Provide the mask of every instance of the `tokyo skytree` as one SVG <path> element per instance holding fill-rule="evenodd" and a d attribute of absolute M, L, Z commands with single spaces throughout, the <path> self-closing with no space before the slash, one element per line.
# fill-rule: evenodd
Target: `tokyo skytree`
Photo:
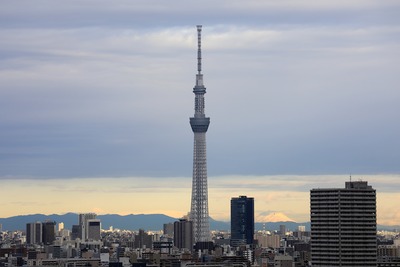
<path fill-rule="evenodd" d="M 195 109 L 194 117 L 190 117 L 190 123 L 194 136 L 193 170 L 192 185 L 192 191 L 191 206 L 190 219 L 193 223 L 194 242 L 209 241 L 210 239 L 209 217 L 208 208 L 208 197 L 207 174 L 206 147 L 206 134 L 210 122 L 210 118 L 205 116 L 205 107 L 204 94 L 206 93 L 206 89 L 203 84 L 203 75 L 201 72 L 201 34 L 202 26 L 198 24 L 197 29 L 198 39 L 197 66 L 196 83 L 193 92 L 195 95 L 194 111 Z"/>

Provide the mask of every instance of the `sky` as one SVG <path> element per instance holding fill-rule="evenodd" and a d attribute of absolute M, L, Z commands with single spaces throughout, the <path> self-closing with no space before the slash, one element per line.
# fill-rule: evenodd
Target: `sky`
<path fill-rule="evenodd" d="M 122 1 L 89 0 L 85 1 L 10 1 L 0 0 L 0 201 L 5 204 L 0 211 L 0 217 L 37 213 L 91 212 L 128 214 L 159 213 L 180 217 L 190 209 L 193 139 L 189 121 L 194 112 L 194 87 L 197 64 L 196 24 L 203 25 L 202 37 L 204 82 L 207 89 L 205 110 L 211 121 L 207 135 L 210 217 L 229 221 L 230 198 L 245 195 L 255 197 L 257 218 L 281 212 L 296 221 L 309 221 L 309 190 L 313 188 L 342 187 L 349 178 L 366 180 L 378 191 L 378 223 L 400 225 L 400 210 L 393 201 L 400 198 L 400 125 L 398 121 L 400 110 L 399 70 L 400 54 L 400 2 L 396 0 L 379 1 L 365 0 L 314 1 L 310 0 L 220 1 Z"/>

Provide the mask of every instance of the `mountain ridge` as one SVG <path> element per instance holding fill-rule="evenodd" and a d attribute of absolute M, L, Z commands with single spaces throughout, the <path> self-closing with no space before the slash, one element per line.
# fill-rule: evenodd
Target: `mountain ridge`
<path fill-rule="evenodd" d="M 101 220 L 102 229 L 108 229 L 111 227 L 126 230 L 138 230 L 140 229 L 158 231 L 163 229 L 163 225 L 167 223 L 172 223 L 180 219 L 162 214 L 130 214 L 126 215 L 111 214 L 97 215 L 97 218 Z M 52 214 L 48 215 L 42 214 L 19 215 L 6 218 L 0 218 L 0 224 L 2 224 L 3 231 L 13 231 L 20 230 L 25 231 L 27 223 L 50 220 L 58 223 L 63 222 L 66 229 L 72 229 L 72 225 L 78 224 L 78 213 L 69 212 L 64 214 Z M 308 232 L 310 229 L 310 222 L 303 222 L 299 223 L 292 221 L 282 221 L 278 222 L 255 222 L 255 230 L 263 230 L 276 231 L 280 229 L 280 225 L 284 225 L 288 231 L 295 231 L 299 225 L 305 226 Z M 210 230 L 230 230 L 230 222 L 222 221 L 218 221 L 210 218 Z M 393 226 L 377 225 L 378 229 L 387 230 L 398 229 L 400 226 Z"/>

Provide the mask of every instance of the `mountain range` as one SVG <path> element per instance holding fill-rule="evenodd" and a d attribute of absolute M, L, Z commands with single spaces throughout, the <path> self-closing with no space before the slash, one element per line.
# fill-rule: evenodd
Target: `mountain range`
<path fill-rule="evenodd" d="M 136 230 L 140 229 L 157 231 L 163 229 L 163 225 L 167 223 L 172 223 L 179 219 L 162 214 L 135 214 L 126 215 L 108 214 L 106 215 L 98 215 L 97 218 L 101 220 L 102 229 L 109 229 L 111 226 L 115 229 Z M 36 214 L 15 216 L 7 218 L 0 218 L 0 223 L 2 226 L 3 231 L 25 230 L 27 223 L 50 220 L 58 223 L 63 222 L 66 229 L 72 229 L 72 225 L 78 224 L 78 214 L 74 213 L 67 213 L 62 215 L 52 214 L 53 215 Z M 299 225 L 304 225 L 306 230 L 310 230 L 310 222 L 297 223 L 292 221 L 280 221 L 278 222 L 255 223 L 255 230 L 271 230 L 269 231 L 279 230 L 280 225 L 285 225 L 287 230 L 296 230 Z M 230 222 L 218 221 L 210 218 L 210 230 L 230 230 Z M 400 227 L 398 226 L 390 226 L 378 225 L 378 229 L 391 230 Z"/>
<path fill-rule="evenodd" d="M 151 230 L 163 230 L 163 224 L 172 223 L 179 219 L 162 214 L 135 214 L 126 215 L 108 214 L 106 215 L 98 215 L 97 218 L 101 220 L 102 228 L 105 229 L 109 229 L 110 227 L 129 230 L 136 230 L 140 229 Z M 56 223 L 63 222 L 66 229 L 72 229 L 72 225 L 78 224 L 78 214 L 74 213 L 67 213 L 62 215 L 54 214 L 48 215 L 40 214 L 22 215 L 5 218 L 0 218 L 0 222 L 4 231 L 25 230 L 27 222 L 28 223 L 39 221 L 43 222 L 47 220 L 55 221 Z M 264 229 L 271 230 L 278 230 L 280 225 L 285 224 L 287 229 L 297 229 L 297 225 L 305 225 L 307 230 L 309 227 L 309 223 L 281 222 L 269 222 L 267 223 L 256 223 L 255 226 L 256 230 L 260 230 Z M 230 230 L 230 222 L 218 221 L 210 218 L 210 228 L 213 230 Z"/>

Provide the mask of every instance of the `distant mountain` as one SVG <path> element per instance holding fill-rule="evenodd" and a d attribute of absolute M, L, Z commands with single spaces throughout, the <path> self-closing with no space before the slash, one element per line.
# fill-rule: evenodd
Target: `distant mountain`
<path fill-rule="evenodd" d="M 255 220 L 259 222 L 292 222 L 294 221 L 285 214 L 281 212 L 273 212 L 267 215 L 261 215 L 261 214 L 256 217 Z"/>
<path fill-rule="evenodd" d="M 130 230 L 136 230 L 140 229 L 149 230 L 162 230 L 165 223 L 172 223 L 178 219 L 162 214 L 132 214 L 123 216 L 115 214 L 108 214 L 106 215 L 98 215 L 98 217 L 101 221 L 103 229 L 109 229 L 110 225 L 116 228 Z M 72 229 L 72 225 L 78 224 L 78 214 L 71 213 L 60 215 L 54 214 L 50 215 L 38 214 L 16 216 L 7 218 L 0 218 L 0 222 L 4 231 L 25 230 L 26 228 L 26 224 L 31 222 L 51 220 L 58 223 L 63 222 L 66 229 Z M 298 223 L 290 221 L 285 222 L 279 222 L 255 223 L 255 230 L 279 230 L 280 225 L 285 225 L 287 230 L 295 231 L 299 225 L 305 225 L 308 232 L 310 229 L 310 222 Z M 218 221 L 210 218 L 210 226 L 211 230 L 230 230 L 230 222 Z M 387 230 L 400 229 L 400 226 L 392 226 L 378 225 L 378 229 Z"/>
<path fill-rule="evenodd" d="M 55 214 L 49 215 L 39 214 L 25 215 L 15 216 L 7 218 L 0 218 L 0 224 L 2 224 L 2 229 L 11 231 L 18 230 L 26 230 L 26 224 L 32 222 L 50 220 L 58 222 L 56 223 L 63 222 L 66 228 L 71 229 L 72 224 L 77 224 L 78 220 L 77 214 L 71 213 L 66 213 L 68 214 L 60 215 Z"/>
<path fill-rule="evenodd" d="M 111 225 L 115 228 L 130 230 L 136 230 L 140 229 L 151 230 L 162 230 L 165 223 L 172 223 L 179 219 L 161 214 L 140 214 L 136 215 L 132 214 L 123 216 L 115 214 L 108 214 L 106 215 L 98 215 L 97 217 L 101 220 L 102 228 L 105 229 L 109 229 Z M 68 213 L 63 215 L 51 214 L 53 215 L 36 214 L 15 216 L 7 218 L 0 218 L 0 223 L 2 226 L 3 230 L 8 230 L 12 231 L 17 230 L 26 230 L 26 224 L 32 222 L 40 221 L 40 222 L 48 220 L 59 222 L 63 222 L 66 229 L 72 229 L 72 225 L 78 224 L 78 214 L 72 213 Z M 227 230 L 230 229 L 230 224 L 226 222 L 223 222 L 210 219 L 210 223 L 211 229 Z"/>
<path fill-rule="evenodd" d="M 109 229 L 111 225 L 115 228 L 130 230 L 136 230 L 140 229 L 149 230 L 163 230 L 163 224 L 172 223 L 178 219 L 161 214 L 142 214 L 134 215 L 132 214 L 123 216 L 115 214 L 108 214 L 106 215 L 98 215 L 97 218 L 101 219 L 102 229 Z"/>

